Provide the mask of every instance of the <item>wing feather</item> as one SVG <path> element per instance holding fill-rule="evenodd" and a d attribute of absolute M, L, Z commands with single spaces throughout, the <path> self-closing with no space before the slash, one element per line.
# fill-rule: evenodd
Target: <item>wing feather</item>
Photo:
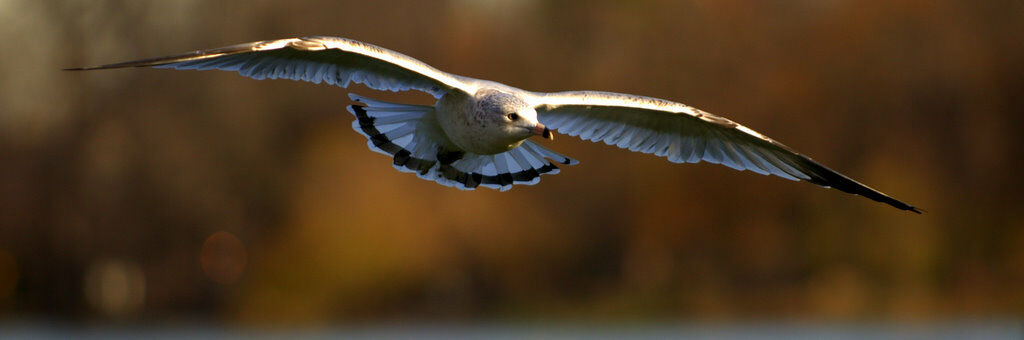
<path fill-rule="evenodd" d="M 406 90 L 420 90 L 431 94 L 438 98 L 449 91 L 457 89 L 463 92 L 466 84 L 461 77 L 438 70 L 420 61 L 402 54 L 370 44 L 348 39 L 334 37 L 314 36 L 308 37 L 261 41 L 193 52 L 179 55 L 140 60 L 90 67 L 67 69 L 72 70 L 86 70 L 134 67 L 146 67 L 203 70 L 217 70 L 234 71 L 244 76 L 256 79 L 275 79 L 280 78 L 330 84 L 345 87 L 352 81 L 379 90 L 401 91 Z"/>
<path fill-rule="evenodd" d="M 834 171 L 774 140 L 730 120 L 679 103 L 653 98 L 616 93 L 589 91 L 534 93 L 532 97 L 540 122 L 552 129 L 569 135 L 596 142 L 600 141 L 633 151 L 652 153 L 676 163 L 695 163 L 701 161 L 720 164 L 739 170 L 749 170 L 762 174 L 771 174 L 791 180 L 801 180 L 855 194 L 902 209 L 920 213 L 916 207 L 900 201 Z"/>

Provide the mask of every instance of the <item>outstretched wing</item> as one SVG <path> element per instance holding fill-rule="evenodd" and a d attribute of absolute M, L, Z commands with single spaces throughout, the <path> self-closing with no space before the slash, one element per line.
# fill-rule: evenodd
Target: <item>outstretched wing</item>
<path fill-rule="evenodd" d="M 261 41 L 213 49 L 196 51 L 185 54 L 90 67 L 67 69 L 72 70 L 88 70 L 133 67 L 149 67 L 183 69 L 235 71 L 242 75 L 256 79 L 275 79 L 280 78 L 330 84 L 345 87 L 351 82 L 360 83 L 377 90 L 403 91 L 412 89 L 427 92 L 438 98 L 450 91 L 464 86 L 461 77 L 444 72 L 411 57 L 378 46 L 344 38 L 315 36 L 309 37 Z"/>
<path fill-rule="evenodd" d="M 771 174 L 792 180 L 801 180 L 859 195 L 902 209 L 920 213 L 918 209 L 849 178 L 826 167 L 778 142 L 737 123 L 683 104 L 653 98 L 616 93 L 589 91 L 538 93 L 533 99 L 541 123 L 560 132 L 595 142 L 599 141 L 633 151 L 654 154 L 675 163 L 695 163 L 701 161 L 725 165 L 738 170 L 749 170 L 762 174 Z"/>

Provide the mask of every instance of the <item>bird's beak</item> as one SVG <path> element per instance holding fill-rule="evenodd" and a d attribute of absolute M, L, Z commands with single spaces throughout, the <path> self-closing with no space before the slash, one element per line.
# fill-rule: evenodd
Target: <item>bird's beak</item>
<path fill-rule="evenodd" d="M 532 130 L 532 132 L 536 135 L 542 136 L 544 138 L 551 140 L 553 140 L 553 133 L 545 126 L 543 124 L 537 123 L 537 124 Z"/>

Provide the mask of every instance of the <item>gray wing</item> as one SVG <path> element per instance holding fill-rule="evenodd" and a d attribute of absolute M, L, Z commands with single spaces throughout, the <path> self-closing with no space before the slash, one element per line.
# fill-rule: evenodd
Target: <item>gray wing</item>
<path fill-rule="evenodd" d="M 616 93 L 589 91 L 536 93 L 533 99 L 541 123 L 560 132 L 594 142 L 600 141 L 633 151 L 654 154 L 675 163 L 694 163 L 702 161 L 725 165 L 738 170 L 749 170 L 762 174 L 770 174 L 793 180 L 801 180 L 859 195 L 902 209 L 920 213 L 919 209 L 884 194 L 834 171 L 776 141 L 739 124 L 683 104 L 653 98 Z"/>
<path fill-rule="evenodd" d="M 309 37 L 261 41 L 187 53 L 179 55 L 67 70 L 85 70 L 133 67 L 147 67 L 204 70 L 218 70 L 235 71 L 242 75 L 256 79 L 275 79 L 280 78 L 330 84 L 345 87 L 351 82 L 361 83 L 373 89 L 398 91 L 415 89 L 429 93 L 438 98 L 449 91 L 461 88 L 464 84 L 460 77 L 438 70 L 423 62 L 399 53 L 370 44 L 343 38 L 315 36 Z"/>

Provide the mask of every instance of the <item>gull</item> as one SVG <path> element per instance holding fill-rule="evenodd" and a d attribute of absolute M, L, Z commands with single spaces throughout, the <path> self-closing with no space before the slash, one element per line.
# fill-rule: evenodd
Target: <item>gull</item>
<path fill-rule="evenodd" d="M 353 94 L 348 96 L 359 104 L 346 106 L 355 117 L 352 127 L 367 138 L 369 149 L 392 157 L 394 168 L 450 187 L 471 190 L 481 186 L 504 191 L 517 184 L 530 185 L 538 183 L 542 174 L 558 174 L 559 168 L 554 164 L 575 165 L 577 161 L 545 147 L 529 138 L 535 136 L 553 140 L 553 131 L 638 152 L 656 155 L 674 163 L 708 162 L 796 181 L 804 181 L 858 195 L 904 210 L 921 213 L 920 209 L 891 197 L 828 168 L 780 143 L 738 123 L 681 103 L 643 96 L 599 91 L 531 92 L 496 82 L 447 73 L 406 55 L 364 42 L 336 37 L 313 36 L 253 42 L 171 56 L 65 70 L 89 70 L 134 67 L 235 71 L 244 76 L 260 80 L 282 78 L 335 85 L 345 88 L 351 83 L 359 83 L 376 90 L 397 91 L 418 90 L 434 96 L 437 100 L 433 106 L 403 104 L 376 100 Z"/>

